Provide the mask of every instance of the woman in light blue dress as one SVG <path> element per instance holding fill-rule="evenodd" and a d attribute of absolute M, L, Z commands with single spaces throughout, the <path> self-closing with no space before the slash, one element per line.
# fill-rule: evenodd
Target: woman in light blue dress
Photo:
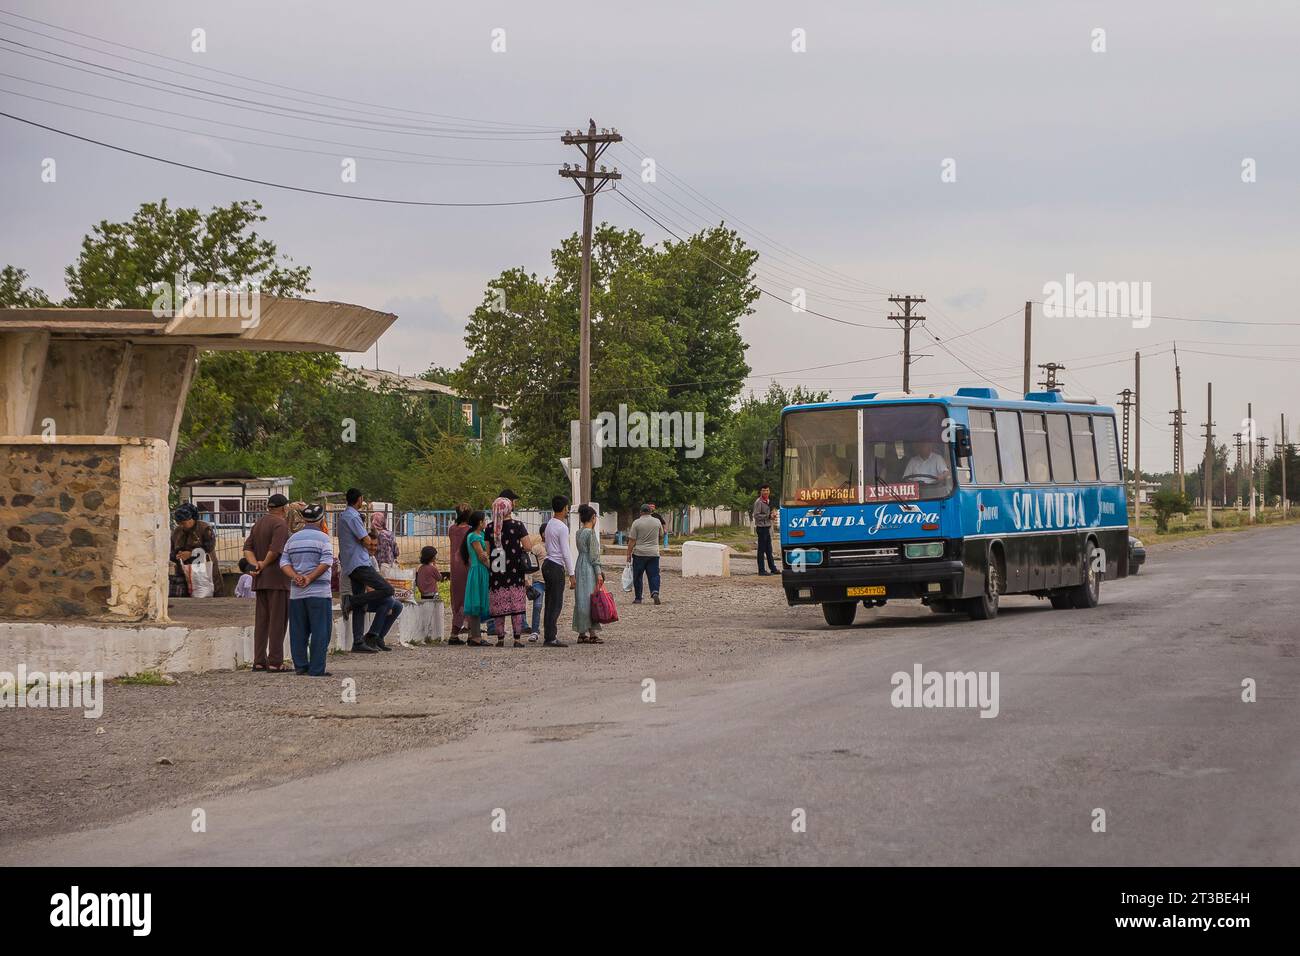
<path fill-rule="evenodd" d="M 573 627 L 578 634 L 578 643 L 600 644 L 605 642 L 597 635 L 602 626 L 591 619 L 591 599 L 598 586 L 605 579 L 600 561 L 600 547 L 598 534 L 595 528 L 596 512 L 591 506 L 584 504 L 578 510 L 580 525 L 576 538 L 577 553 L 575 560 L 575 589 Z"/>

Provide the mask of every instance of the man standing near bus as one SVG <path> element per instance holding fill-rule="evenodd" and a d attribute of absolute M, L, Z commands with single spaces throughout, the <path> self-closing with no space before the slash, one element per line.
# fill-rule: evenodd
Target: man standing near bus
<path fill-rule="evenodd" d="M 752 508 L 752 515 L 757 532 L 758 542 L 758 575 L 763 576 L 777 573 L 773 555 L 771 531 L 774 510 L 770 502 L 770 485 L 764 484 L 760 487 L 759 494 Z M 764 571 L 764 556 L 766 560 L 769 571 Z"/>

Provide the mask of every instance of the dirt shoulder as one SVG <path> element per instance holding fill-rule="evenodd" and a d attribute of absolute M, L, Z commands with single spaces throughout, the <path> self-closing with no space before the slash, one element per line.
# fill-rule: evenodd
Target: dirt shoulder
<path fill-rule="evenodd" d="M 625 682 L 634 693 L 644 675 L 716 675 L 720 680 L 773 653 L 780 642 L 834 640 L 815 608 L 788 609 L 778 579 L 739 574 L 727 579 L 686 579 L 666 570 L 662 606 L 632 606 L 631 595 L 616 594 L 621 621 L 606 628 L 606 644 L 562 649 L 527 648 L 401 647 L 386 655 L 330 655 L 331 678 L 317 679 L 244 670 L 179 675 L 175 684 L 157 686 L 110 683 L 105 689 L 103 716 L 87 720 L 79 710 L 21 709 L 0 710 L 0 844 L 99 825 L 140 811 L 235 789 L 269 786 L 358 759 L 440 744 L 511 723 L 518 709 L 551 691 L 600 693 Z M 341 702 L 344 678 L 355 680 L 357 703 Z M 571 603 L 561 618 L 562 635 L 568 632 Z"/>

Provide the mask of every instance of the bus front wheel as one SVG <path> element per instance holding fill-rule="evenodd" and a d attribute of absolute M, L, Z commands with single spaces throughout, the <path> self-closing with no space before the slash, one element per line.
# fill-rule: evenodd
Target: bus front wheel
<path fill-rule="evenodd" d="M 822 604 L 823 615 L 828 625 L 837 627 L 850 626 L 854 621 L 857 609 L 857 602 L 844 602 L 840 603 L 830 603 Z"/>
<path fill-rule="evenodd" d="M 1087 545 L 1084 557 L 1084 565 L 1082 573 L 1082 583 L 1070 589 L 1070 597 L 1074 608 L 1081 609 L 1095 608 L 1099 604 L 1100 580 L 1101 576 L 1096 562 L 1097 549 L 1090 540 Z"/>
<path fill-rule="evenodd" d="M 1002 585 L 1003 569 L 999 554 L 991 551 L 988 557 L 985 588 L 981 596 L 969 600 L 968 611 L 970 618 L 974 620 L 988 620 L 997 617 L 999 606 L 999 595 Z"/>

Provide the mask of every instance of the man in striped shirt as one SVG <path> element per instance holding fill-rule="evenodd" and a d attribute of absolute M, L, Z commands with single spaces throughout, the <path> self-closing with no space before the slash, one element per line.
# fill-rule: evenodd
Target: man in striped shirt
<path fill-rule="evenodd" d="M 280 570 L 290 579 L 289 622 L 291 655 L 297 675 L 330 676 L 325 669 L 331 630 L 331 604 L 330 572 L 334 559 L 332 543 L 326 530 L 324 507 L 312 503 L 301 510 L 306 525 L 288 538 L 279 561 Z"/>

